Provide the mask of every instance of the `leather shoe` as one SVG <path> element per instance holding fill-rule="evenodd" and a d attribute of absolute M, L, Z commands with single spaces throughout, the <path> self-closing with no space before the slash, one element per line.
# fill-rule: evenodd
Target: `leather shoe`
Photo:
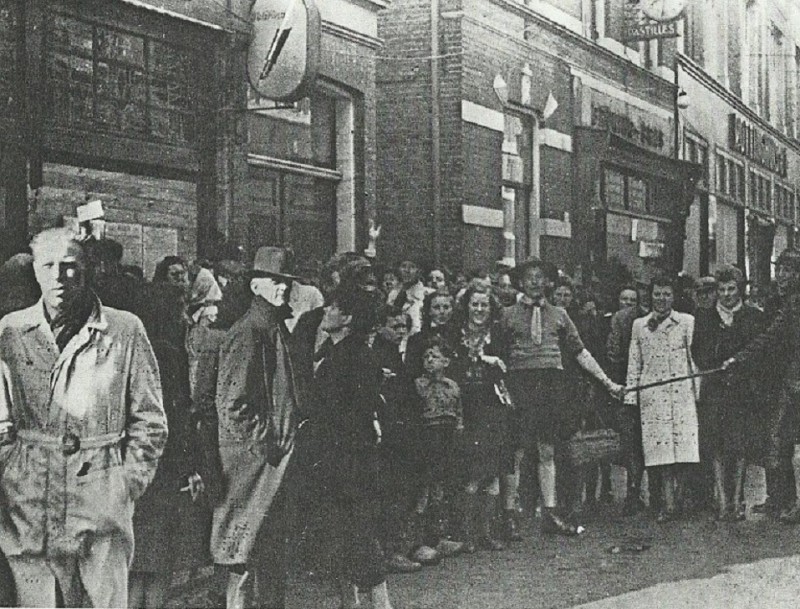
<path fill-rule="evenodd" d="M 583 532 L 583 527 L 573 524 L 560 516 L 552 510 L 545 510 L 542 515 L 542 532 L 548 534 L 557 534 L 567 536 L 576 536 Z"/>
<path fill-rule="evenodd" d="M 393 573 L 412 573 L 420 571 L 422 568 L 422 564 L 411 560 L 402 554 L 396 553 L 391 556 L 387 562 L 387 569 Z"/>
<path fill-rule="evenodd" d="M 447 539 L 441 539 L 435 548 L 435 550 L 440 558 L 447 558 L 458 554 L 464 551 L 465 543 Z"/>
<path fill-rule="evenodd" d="M 800 504 L 796 504 L 791 508 L 781 513 L 779 519 L 783 524 L 792 525 L 800 524 Z"/>
<path fill-rule="evenodd" d="M 419 563 L 423 566 L 429 566 L 438 564 L 440 560 L 440 556 L 436 550 L 432 547 L 423 545 L 418 548 L 412 553 L 411 558 L 415 562 Z"/>

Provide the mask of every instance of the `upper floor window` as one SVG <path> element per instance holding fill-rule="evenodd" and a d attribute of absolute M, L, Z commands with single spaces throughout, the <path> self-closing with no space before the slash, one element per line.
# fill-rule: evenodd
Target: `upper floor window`
<path fill-rule="evenodd" d="M 341 122 L 341 118 L 336 115 L 342 110 L 337 103 L 338 97 L 319 87 L 309 96 L 291 104 L 271 101 L 261 97 L 252 87 L 248 87 L 248 124 L 249 152 L 335 169 L 337 164 L 337 127 Z"/>
<path fill-rule="evenodd" d="M 189 144 L 193 141 L 195 105 L 191 85 L 194 60 L 190 51 L 167 42 L 124 30 L 56 13 L 49 23 L 46 54 L 50 118 L 62 126 L 92 128 L 174 144 Z"/>

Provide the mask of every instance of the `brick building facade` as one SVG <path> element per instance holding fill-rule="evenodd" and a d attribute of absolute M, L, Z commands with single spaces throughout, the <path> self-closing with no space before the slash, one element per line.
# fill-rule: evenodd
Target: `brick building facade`
<path fill-rule="evenodd" d="M 283 245 L 292 247 L 305 265 L 324 261 L 333 253 L 364 248 L 366 244 L 368 219 L 374 217 L 376 181 L 375 71 L 376 55 L 381 43 L 377 36 L 377 12 L 385 6 L 383 0 L 319 0 L 318 5 L 322 22 L 320 61 L 317 81 L 310 95 L 294 104 L 280 104 L 261 99 L 246 85 L 239 90 L 249 109 L 240 132 L 245 134 L 233 163 L 233 183 L 224 208 L 220 210 L 220 223 L 230 238 L 252 253 L 261 245 Z"/>
<path fill-rule="evenodd" d="M 225 242 L 243 245 L 249 255 L 262 244 L 290 245 L 302 254 L 323 258 L 338 250 L 354 249 L 366 227 L 375 194 L 375 125 L 374 78 L 379 0 L 328 0 L 319 3 L 322 20 L 322 58 L 317 85 L 310 97 L 288 107 L 252 98 L 246 78 L 245 63 L 250 35 L 249 0 L 160 0 L 154 1 L 0 0 L 0 152 L 0 222 L 8 255 L 25 247 L 30 233 L 73 219 L 77 205 L 100 198 L 106 210 L 107 236 L 123 243 L 126 263 L 140 265 L 149 278 L 158 259 L 170 253 L 190 258 L 215 255 Z"/>
<path fill-rule="evenodd" d="M 215 216 L 220 148 L 219 129 L 223 96 L 219 86 L 229 52 L 247 31 L 247 21 L 215 2 L 200 0 L 187 12 L 185 3 L 171 0 L 150 4 L 132 0 L 97 2 L 1 0 L 0 7 L 1 89 L 6 102 L 0 148 L 0 191 L 6 254 L 24 248 L 30 233 L 73 219 L 76 207 L 91 199 L 102 199 L 107 212 L 107 236 L 119 240 L 125 248 L 125 262 L 141 266 L 149 276 L 159 258 L 172 253 L 194 258 L 214 241 L 215 226 L 207 220 Z"/>
<path fill-rule="evenodd" d="M 378 72 L 379 214 L 386 231 L 385 256 L 393 261 L 410 255 L 424 264 L 442 264 L 465 269 L 489 265 L 504 258 L 520 260 L 534 254 L 557 262 L 567 272 L 577 273 L 616 257 L 639 274 L 650 274 L 656 266 L 680 267 L 683 251 L 683 228 L 698 169 L 677 159 L 674 146 L 675 83 L 671 73 L 656 66 L 645 67 L 642 55 L 597 31 L 608 19 L 589 10 L 591 2 L 515 2 L 511 0 L 416 0 L 395 3 L 380 16 L 380 35 L 386 41 Z"/>

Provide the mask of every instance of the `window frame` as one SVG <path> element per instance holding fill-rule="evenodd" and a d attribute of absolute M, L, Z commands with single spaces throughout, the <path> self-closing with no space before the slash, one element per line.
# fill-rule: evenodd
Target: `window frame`
<path fill-rule="evenodd" d="M 197 60 L 189 45 L 176 42 L 172 37 L 167 41 L 159 38 L 157 33 L 130 26 L 125 23 L 110 23 L 104 19 L 59 9 L 48 15 L 45 21 L 46 33 L 43 49 L 43 63 L 46 85 L 45 98 L 50 101 L 60 88 L 61 83 L 54 73 L 53 59 L 61 51 L 55 44 L 56 19 L 62 18 L 74 21 L 91 30 L 91 48 L 80 54 L 62 54 L 67 60 L 78 56 L 91 63 L 91 114 L 89 118 L 48 114 L 44 119 L 57 128 L 64 129 L 92 130 L 112 136 L 136 139 L 155 144 L 192 148 L 198 144 L 197 127 L 196 123 L 200 109 L 197 94 L 198 87 L 193 77 L 197 75 Z M 99 115 L 98 104 L 100 98 L 109 96 L 98 91 L 101 64 L 119 66 L 127 63 L 117 58 L 102 58 L 99 46 L 99 29 L 141 40 L 143 49 L 142 70 L 144 97 L 141 117 L 144 129 L 126 129 L 112 126 Z M 186 103 L 184 107 L 164 105 L 153 101 L 154 82 L 164 80 L 162 75 L 154 71 L 154 61 L 151 57 L 154 45 L 162 45 L 170 48 L 185 60 L 185 79 L 177 84 L 184 92 Z M 168 136 L 160 137 L 153 127 L 154 110 L 179 113 L 183 118 L 180 137 L 175 137 L 176 131 L 171 129 Z M 68 95 L 71 91 L 67 83 L 64 87 Z"/>

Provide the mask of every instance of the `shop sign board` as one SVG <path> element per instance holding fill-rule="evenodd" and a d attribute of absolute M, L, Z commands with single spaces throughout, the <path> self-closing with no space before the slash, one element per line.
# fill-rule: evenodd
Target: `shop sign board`
<path fill-rule="evenodd" d="M 624 5 L 622 42 L 646 41 L 656 39 L 680 37 L 679 26 L 681 12 L 683 7 L 678 7 L 678 11 L 662 9 L 663 12 L 653 10 L 653 0 L 645 0 L 641 2 L 637 0 L 630 0 Z"/>
<path fill-rule="evenodd" d="M 660 129 L 646 124 L 641 119 L 637 124 L 628 116 L 613 111 L 609 106 L 592 104 L 591 126 L 609 130 L 612 133 L 638 145 L 658 150 L 662 149 L 665 143 L 665 135 Z"/>
<path fill-rule="evenodd" d="M 788 167 L 788 155 L 787 148 L 779 145 L 776 139 L 762 131 L 739 116 L 735 113 L 729 113 L 729 148 L 741 154 L 765 168 L 783 177 L 787 177 Z"/>
<path fill-rule="evenodd" d="M 247 58 L 247 73 L 250 84 L 260 96 L 266 99 L 280 101 L 295 101 L 307 96 L 316 76 L 319 58 L 320 40 L 320 16 L 314 0 L 255 0 L 251 9 L 252 35 Z"/>
<path fill-rule="evenodd" d="M 665 249 L 665 243 L 652 241 L 639 241 L 639 257 L 644 258 L 659 258 L 663 257 Z"/>

